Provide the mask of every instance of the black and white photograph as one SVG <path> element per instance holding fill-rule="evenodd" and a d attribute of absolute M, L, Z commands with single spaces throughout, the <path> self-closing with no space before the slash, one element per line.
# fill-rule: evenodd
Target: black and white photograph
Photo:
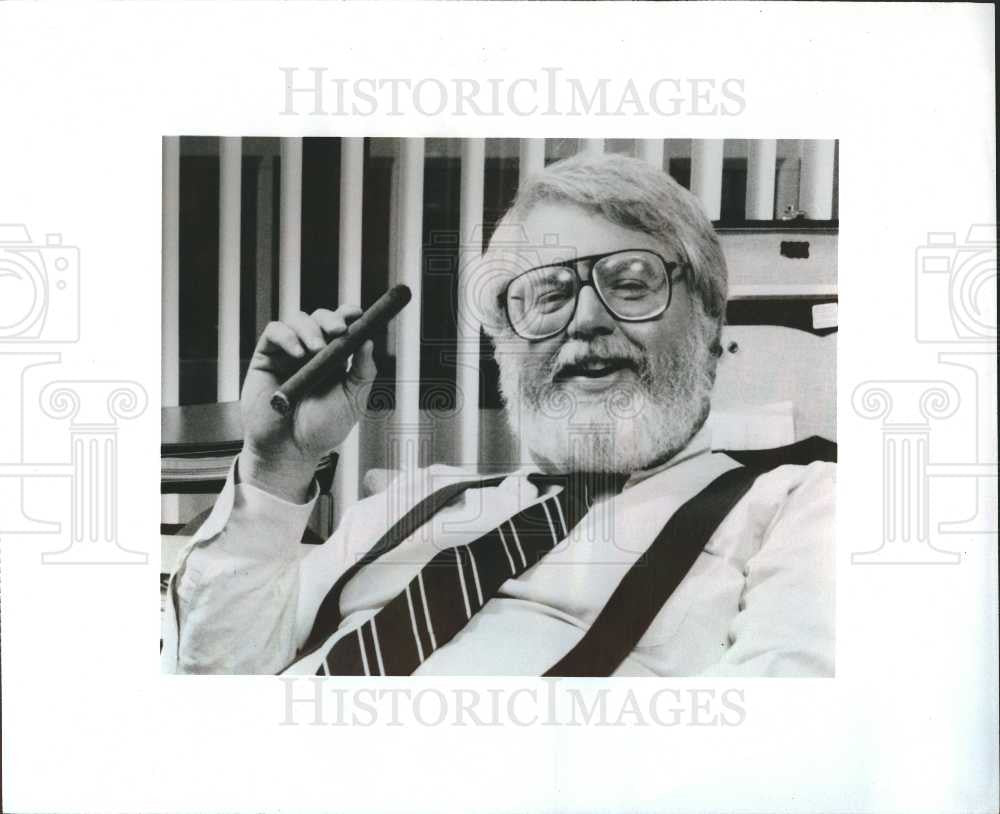
<path fill-rule="evenodd" d="M 164 139 L 165 218 L 175 229 L 164 256 L 164 345 L 163 468 L 165 558 L 163 665 L 168 672 L 342 675 L 710 675 L 831 677 L 834 673 L 834 535 L 837 290 L 837 142 L 805 140 L 183 138 Z"/>
<path fill-rule="evenodd" d="M 995 13 L 992 3 L 656 2 L 283 2 L 275 0 L 16 3 L 0 4 L 0 809 L 20 814 L 372 813 L 989 814 L 1000 809 L 1000 634 L 998 623 L 997 275 Z"/>

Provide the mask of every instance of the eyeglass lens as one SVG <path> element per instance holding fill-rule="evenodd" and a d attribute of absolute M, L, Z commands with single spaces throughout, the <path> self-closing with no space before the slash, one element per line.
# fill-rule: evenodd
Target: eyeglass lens
<path fill-rule="evenodd" d="M 670 282 L 667 268 L 659 256 L 651 252 L 629 251 L 611 254 L 596 260 L 591 271 L 591 278 L 600 298 L 614 316 L 627 320 L 642 319 L 656 315 L 665 309 L 670 300 Z M 524 338 L 544 338 L 561 332 L 572 319 L 581 285 L 576 270 L 567 266 L 547 266 L 530 271 L 514 279 L 507 292 L 507 307 L 512 326 Z"/>

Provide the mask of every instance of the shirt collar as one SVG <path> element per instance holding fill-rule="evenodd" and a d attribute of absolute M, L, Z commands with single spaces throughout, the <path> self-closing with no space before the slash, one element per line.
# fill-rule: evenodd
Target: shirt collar
<path fill-rule="evenodd" d="M 651 468 L 634 472 L 625 484 L 625 489 L 628 489 L 655 475 L 692 459 L 711 452 L 711 432 L 707 426 L 703 426 L 682 450 L 665 462 L 661 464 Z"/>
<path fill-rule="evenodd" d="M 711 431 L 707 425 L 703 425 L 682 450 L 665 462 L 649 469 L 634 471 L 624 485 L 626 490 L 655 475 L 698 457 L 711 453 Z M 511 475 L 523 479 L 528 475 L 541 471 L 535 464 L 523 467 Z"/>

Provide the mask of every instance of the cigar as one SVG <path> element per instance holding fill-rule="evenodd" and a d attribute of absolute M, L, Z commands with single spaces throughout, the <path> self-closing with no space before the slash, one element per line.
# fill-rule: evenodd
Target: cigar
<path fill-rule="evenodd" d="M 411 298 L 410 289 L 405 285 L 397 285 L 390 289 L 348 327 L 346 333 L 334 339 L 307 362 L 276 391 L 270 401 L 272 408 L 281 415 L 288 415 L 299 401 L 327 380 L 329 376 L 345 364 L 350 356 L 365 342 L 381 330 L 407 305 Z"/>

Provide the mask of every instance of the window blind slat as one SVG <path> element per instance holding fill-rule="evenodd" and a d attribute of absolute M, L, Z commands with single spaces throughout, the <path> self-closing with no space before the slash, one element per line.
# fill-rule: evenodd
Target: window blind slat
<path fill-rule="evenodd" d="M 400 169 L 398 207 L 398 252 L 395 279 L 411 288 L 412 300 L 396 320 L 396 409 L 395 420 L 400 438 L 400 465 L 405 471 L 418 467 L 420 414 L 419 410 L 422 289 L 422 234 L 425 144 L 423 138 L 407 138 L 400 141 Z"/>
<path fill-rule="evenodd" d="M 637 141 L 637 157 L 660 170 L 664 165 L 665 147 L 664 140 L 660 139 L 642 139 Z"/>
<path fill-rule="evenodd" d="M 529 176 L 545 168 L 545 139 L 521 139 L 519 146 L 518 186 L 521 187 Z M 520 438 L 511 434 L 511 450 L 512 462 L 516 465 L 521 459 Z"/>
<path fill-rule="evenodd" d="M 480 370 L 479 357 L 480 325 L 476 317 L 475 303 L 469 299 L 475 293 L 465 285 L 466 277 L 480 257 L 484 208 L 485 176 L 485 139 L 467 139 L 462 142 L 460 166 L 460 213 L 459 290 L 457 324 L 457 354 L 456 397 L 461 403 L 459 434 L 459 448 L 460 464 L 479 468 L 479 402 Z"/>
<path fill-rule="evenodd" d="M 519 146 L 519 160 L 518 181 L 519 185 L 523 183 L 526 177 L 544 168 L 545 164 L 545 139 L 521 139 Z"/>
<path fill-rule="evenodd" d="M 748 168 L 746 198 L 746 219 L 751 220 L 772 220 L 774 216 L 777 140 L 750 140 L 748 151 Z"/>
<path fill-rule="evenodd" d="M 721 201 L 724 140 L 715 139 L 697 140 L 692 140 L 691 157 L 691 173 L 690 190 L 701 202 L 708 219 L 715 221 L 721 217 Z"/>
<path fill-rule="evenodd" d="M 180 323 L 179 304 L 180 294 L 179 243 L 180 137 L 164 137 L 163 142 L 162 190 L 162 297 L 161 356 L 162 360 L 161 379 L 161 404 L 166 407 L 179 405 L 180 353 Z"/>
<path fill-rule="evenodd" d="M 364 138 L 343 138 L 341 142 L 341 171 L 339 201 L 338 307 L 347 304 L 361 305 L 362 299 L 361 281 L 362 269 L 362 218 L 364 174 Z M 359 440 L 359 427 L 355 426 L 340 447 L 333 488 L 333 502 L 334 524 L 338 523 L 346 507 L 353 505 L 359 497 L 359 486 L 362 475 Z"/>
<path fill-rule="evenodd" d="M 240 272 L 242 141 L 241 137 L 228 137 L 220 139 L 219 259 L 218 304 L 218 359 L 216 400 L 220 402 L 235 401 L 239 398 L 240 353 L 239 342 L 240 312 Z"/>
<path fill-rule="evenodd" d="M 833 187 L 835 142 L 831 140 L 805 140 L 802 145 L 802 153 L 799 200 L 799 207 L 808 219 L 827 220 L 832 217 L 833 205 Z"/>
<path fill-rule="evenodd" d="M 302 138 L 281 138 L 279 213 L 278 315 L 280 320 L 288 320 L 301 309 L 301 239 L 302 197 L 302 169 L 303 147 Z"/>

